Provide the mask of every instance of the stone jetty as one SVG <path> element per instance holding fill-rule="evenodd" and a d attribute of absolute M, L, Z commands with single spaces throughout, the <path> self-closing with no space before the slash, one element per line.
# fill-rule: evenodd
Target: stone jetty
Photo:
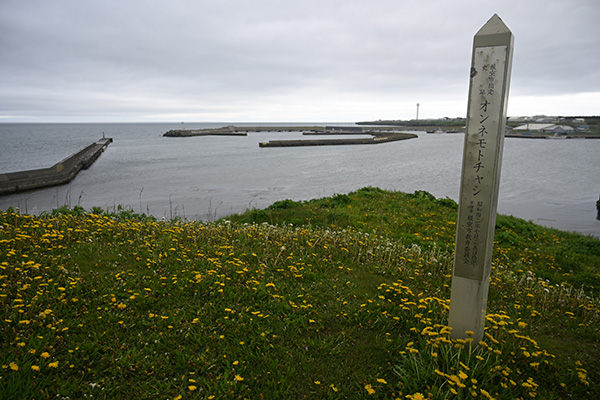
<path fill-rule="evenodd" d="M 275 140 L 259 143 L 259 147 L 286 147 L 309 146 L 338 145 L 369 144 L 375 144 L 408 139 L 419 137 L 416 134 L 408 133 L 396 130 L 392 127 L 322 126 L 244 126 L 240 127 L 232 125 L 223 127 L 193 130 L 170 130 L 162 135 L 166 137 L 220 136 L 247 136 L 247 132 L 303 132 L 303 135 L 323 136 L 340 135 L 367 135 L 372 137 L 332 139 L 283 140 Z"/>
<path fill-rule="evenodd" d="M 163 134 L 164 137 L 182 137 L 205 136 L 247 136 L 247 133 L 234 126 L 227 126 L 227 127 L 208 129 L 188 130 L 184 129 L 176 130 L 170 130 Z"/>
<path fill-rule="evenodd" d="M 259 143 L 259 147 L 287 147 L 310 146 L 339 145 L 377 144 L 402 140 L 417 138 L 417 134 L 397 132 L 384 132 L 380 131 L 376 132 L 369 131 L 363 132 L 336 130 L 338 131 L 310 132 L 305 132 L 304 135 L 353 135 L 371 135 L 371 138 L 354 138 L 332 139 L 319 139 L 297 140 L 274 140 L 267 142 L 263 142 Z"/>
<path fill-rule="evenodd" d="M 192 130 L 181 129 L 179 130 L 170 130 L 163 134 L 164 137 L 182 137 L 205 136 L 247 136 L 247 132 L 288 132 L 295 131 L 318 130 L 323 130 L 326 128 L 314 126 L 248 126 L 240 127 L 232 125 L 223 127 Z"/>
<path fill-rule="evenodd" d="M 112 138 L 102 138 L 56 164 L 51 167 L 47 168 L 0 174 L 0 195 L 13 193 L 67 183 L 74 179 L 77 174 L 80 170 L 89 168 L 112 141 Z"/>

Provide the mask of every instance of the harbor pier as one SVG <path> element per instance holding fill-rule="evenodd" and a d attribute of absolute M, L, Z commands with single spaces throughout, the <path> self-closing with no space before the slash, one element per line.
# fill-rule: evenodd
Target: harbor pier
<path fill-rule="evenodd" d="M 102 138 L 79 151 L 48 168 L 6 173 L 0 173 L 0 195 L 13 193 L 63 184 L 72 181 L 80 170 L 89 168 L 112 141 L 112 138 L 106 138 Z"/>

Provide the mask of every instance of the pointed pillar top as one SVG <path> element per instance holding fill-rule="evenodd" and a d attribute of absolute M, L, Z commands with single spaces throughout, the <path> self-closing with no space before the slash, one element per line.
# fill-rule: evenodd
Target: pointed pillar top
<path fill-rule="evenodd" d="M 514 39 L 511 31 L 497 14 L 494 14 L 480 29 L 476 34 L 474 38 L 474 47 L 480 47 L 502 45 L 511 45 Z"/>

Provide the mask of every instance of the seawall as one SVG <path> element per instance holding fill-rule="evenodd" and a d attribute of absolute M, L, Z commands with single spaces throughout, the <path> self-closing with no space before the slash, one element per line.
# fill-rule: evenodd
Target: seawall
<path fill-rule="evenodd" d="M 356 138 L 334 139 L 291 140 L 274 140 L 267 142 L 263 142 L 259 143 L 259 147 L 263 148 L 270 147 L 288 147 L 311 146 L 339 145 L 377 144 L 395 141 L 410 139 L 419 137 L 415 134 L 407 133 L 385 132 L 373 133 L 375 132 L 363 132 L 363 134 L 368 134 L 372 136 L 371 138 Z M 335 134 L 339 135 L 356 134 L 356 132 L 338 132 L 334 133 L 328 132 L 324 133 L 314 132 L 309 133 L 305 133 L 305 135 L 324 135 Z"/>
<path fill-rule="evenodd" d="M 7 173 L 0 174 L 0 195 L 35 189 L 67 183 L 74 179 L 77 174 L 80 170 L 89 168 L 111 142 L 112 138 L 103 138 L 86 147 L 74 154 L 64 159 L 51 167 L 39 169 Z"/>

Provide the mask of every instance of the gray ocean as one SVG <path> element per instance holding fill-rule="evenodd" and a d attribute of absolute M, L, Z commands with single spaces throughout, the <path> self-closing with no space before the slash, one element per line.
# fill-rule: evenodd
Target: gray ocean
<path fill-rule="evenodd" d="M 0 127 L 0 173 L 49 167 L 105 135 L 115 140 L 90 168 L 79 173 L 73 181 L 66 185 L 0 197 L 0 208 L 17 207 L 23 212 L 35 214 L 65 205 L 114 209 L 120 205 L 161 218 L 181 217 L 186 219 L 208 221 L 253 208 L 263 208 L 281 199 L 305 200 L 349 192 L 367 186 L 407 192 L 424 189 L 436 196 L 458 199 L 464 134 L 419 134 L 417 139 L 373 145 L 331 146 L 285 148 L 259 148 L 258 143 L 267 140 L 302 138 L 301 133 L 283 132 L 249 133 L 247 137 L 213 137 L 166 138 L 161 135 L 168 130 L 182 128 L 178 123 L 19 124 L 3 123 Z M 539 140 L 506 138 L 505 142 L 498 211 L 548 226 L 600 237 L 600 221 L 596 219 L 596 202 L 600 195 L 600 140 Z M 230 125 L 303 125 L 352 125 L 331 123 L 297 124 L 185 123 L 186 130 Z"/>

